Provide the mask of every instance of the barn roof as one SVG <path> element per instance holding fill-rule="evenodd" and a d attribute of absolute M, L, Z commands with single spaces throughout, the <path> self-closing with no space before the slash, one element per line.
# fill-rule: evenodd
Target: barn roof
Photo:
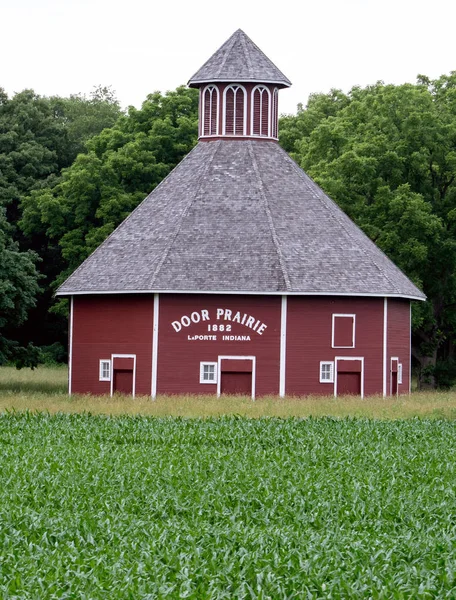
<path fill-rule="evenodd" d="M 274 141 L 224 139 L 199 143 L 189 154 L 69 278 L 58 290 L 59 295 L 86 293 L 125 293 L 162 291 L 279 294 L 393 296 L 424 299 L 424 295 L 375 245 Z"/>
<path fill-rule="evenodd" d="M 282 87 L 288 87 L 292 84 L 272 62 L 241 29 L 238 29 L 189 80 L 188 85 L 193 88 L 209 82 L 251 82 L 272 83 Z"/>

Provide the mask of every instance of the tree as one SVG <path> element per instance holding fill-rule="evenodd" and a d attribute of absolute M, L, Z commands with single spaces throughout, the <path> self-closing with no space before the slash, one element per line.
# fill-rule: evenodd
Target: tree
<path fill-rule="evenodd" d="M 49 247 L 46 238 L 40 234 L 25 236 L 17 226 L 22 216 L 22 199 L 34 190 L 56 185 L 59 180 L 62 169 L 70 166 L 79 152 L 84 151 L 86 142 L 105 128 L 113 125 L 120 113 L 119 105 L 110 88 L 99 88 L 94 90 L 89 98 L 79 95 L 68 98 L 48 98 L 39 96 L 31 90 L 25 90 L 11 98 L 0 88 L 0 207 L 6 208 L 6 218 L 9 223 L 8 236 L 13 238 L 24 252 L 31 248 L 44 259 L 37 265 L 45 276 L 40 278 L 42 293 L 38 296 L 36 306 L 32 309 L 32 318 L 27 321 L 20 319 L 26 325 L 16 325 L 14 333 L 15 339 L 23 343 L 32 338 L 39 344 L 48 344 L 56 339 L 56 328 L 62 330 L 62 323 L 58 324 L 55 317 L 47 313 L 52 294 L 49 284 L 58 274 L 60 257 L 53 247 Z"/>
<path fill-rule="evenodd" d="M 311 96 L 307 110 L 282 122 L 283 130 L 281 136 L 300 164 L 349 215 L 429 297 L 426 303 L 416 303 L 413 308 L 413 353 L 421 368 L 422 381 L 432 380 L 438 371 L 438 361 L 452 358 L 452 343 L 456 330 L 456 230 L 456 72 L 433 81 L 421 75 L 416 85 L 385 85 L 381 82 L 363 89 L 355 87 L 346 95 L 333 90 L 330 94 Z"/>
<path fill-rule="evenodd" d="M 79 154 L 72 166 L 62 172 L 61 178 L 53 180 L 50 185 L 32 190 L 22 201 L 23 217 L 21 221 L 21 227 L 25 235 L 41 242 L 42 248 L 46 247 L 52 258 L 50 269 L 55 280 L 54 285 L 66 278 L 120 223 L 193 147 L 197 140 L 198 92 L 181 87 L 164 95 L 158 92 L 150 94 L 140 110 L 130 107 L 127 115 L 121 116 L 113 127 L 105 130 L 87 142 L 85 153 Z"/>
<path fill-rule="evenodd" d="M 35 297 L 39 290 L 38 283 L 38 275 L 35 265 L 37 257 L 32 251 L 20 252 L 17 242 L 12 241 L 11 230 L 7 223 L 4 208 L 0 208 L 0 364 L 10 361 L 16 363 L 17 366 L 36 366 L 39 355 L 38 350 L 30 343 L 25 347 L 19 345 L 16 341 L 9 339 L 7 332 L 20 325 L 26 320 L 29 309 L 35 305 Z"/>

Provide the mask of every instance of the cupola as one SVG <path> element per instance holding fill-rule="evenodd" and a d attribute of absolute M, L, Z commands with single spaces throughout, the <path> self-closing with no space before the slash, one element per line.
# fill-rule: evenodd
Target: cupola
<path fill-rule="evenodd" d="M 189 87 L 200 88 L 199 115 L 199 140 L 204 141 L 222 138 L 256 138 L 278 140 L 278 93 L 280 88 L 289 87 L 291 83 L 260 49 L 252 41 L 242 30 L 238 29 L 193 76 L 188 83 Z"/>

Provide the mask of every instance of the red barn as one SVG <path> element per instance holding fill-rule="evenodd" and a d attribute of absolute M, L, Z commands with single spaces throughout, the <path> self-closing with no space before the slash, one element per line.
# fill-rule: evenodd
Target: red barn
<path fill-rule="evenodd" d="M 144 395 L 194 393 L 266 395 L 346 394 L 396 394 L 410 390 L 410 302 L 424 299 L 423 293 L 396 267 L 278 145 L 278 91 L 292 84 L 241 30 L 237 30 L 188 82 L 200 90 L 199 142 L 191 152 L 71 276 L 58 290 L 58 295 L 71 297 L 69 393 L 111 394 L 116 391 Z"/>

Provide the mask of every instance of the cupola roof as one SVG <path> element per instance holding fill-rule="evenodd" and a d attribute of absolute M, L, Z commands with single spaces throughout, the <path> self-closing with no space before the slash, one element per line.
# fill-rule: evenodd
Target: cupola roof
<path fill-rule="evenodd" d="M 209 59 L 190 79 L 188 83 L 189 87 L 198 87 L 203 84 L 214 82 L 250 82 L 271 83 L 281 87 L 288 87 L 292 85 L 290 81 L 241 29 L 238 29 Z"/>

